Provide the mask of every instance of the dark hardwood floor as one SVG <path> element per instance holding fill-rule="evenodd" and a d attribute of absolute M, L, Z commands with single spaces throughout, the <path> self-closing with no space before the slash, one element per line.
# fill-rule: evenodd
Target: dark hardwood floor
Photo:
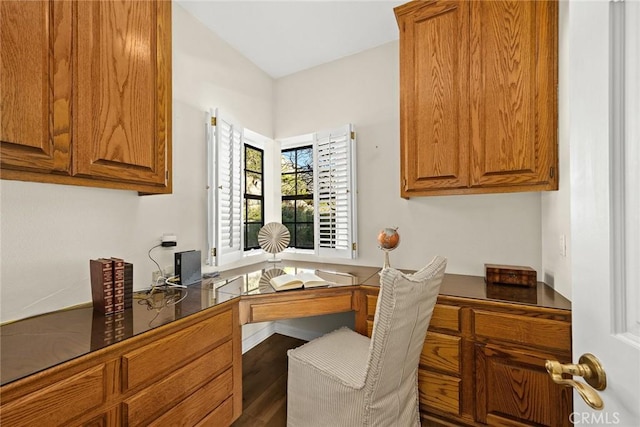
<path fill-rule="evenodd" d="M 286 426 L 287 357 L 287 350 L 302 345 L 306 341 L 278 334 L 274 334 L 264 341 L 243 355 L 243 412 L 240 418 L 231 427 L 282 427 Z"/>

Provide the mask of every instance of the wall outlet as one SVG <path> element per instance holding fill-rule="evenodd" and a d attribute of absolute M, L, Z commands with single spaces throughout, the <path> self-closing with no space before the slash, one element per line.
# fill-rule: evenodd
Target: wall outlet
<path fill-rule="evenodd" d="M 163 273 L 159 270 L 157 270 L 152 272 L 152 283 L 155 284 L 158 282 L 159 278 L 163 276 Z"/>
<path fill-rule="evenodd" d="M 563 234 L 562 233 L 559 237 L 559 255 L 562 257 L 566 257 L 567 253 L 566 244 L 566 236 Z"/>

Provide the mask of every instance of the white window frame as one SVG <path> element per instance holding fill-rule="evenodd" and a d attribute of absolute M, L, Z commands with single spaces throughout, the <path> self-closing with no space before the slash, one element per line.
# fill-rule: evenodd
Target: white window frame
<path fill-rule="evenodd" d="M 314 167 L 314 250 L 296 249 L 287 249 L 287 252 L 304 253 L 313 253 L 319 257 L 357 259 L 357 192 L 356 143 L 354 127 L 351 123 L 337 128 L 293 137 L 280 140 L 281 150 L 313 145 Z M 333 238 L 328 239 L 321 236 L 321 205 L 322 201 L 331 199 L 338 208 L 337 217 L 329 218 Z M 336 161 L 334 147 L 340 156 Z M 338 183 L 333 179 L 337 177 Z"/>
<path fill-rule="evenodd" d="M 263 183 L 263 221 L 266 225 L 267 209 L 269 204 L 267 201 L 267 195 L 266 191 L 268 183 L 267 179 L 268 175 L 266 161 L 267 163 L 267 157 L 266 148 L 270 139 L 258 133 L 245 128 L 243 131 L 243 154 L 244 152 L 244 145 L 248 145 L 263 151 L 263 169 L 262 173 Z M 254 249 L 244 250 L 243 246 L 243 257 L 250 256 L 266 253 L 261 249 Z M 242 184 L 243 194 L 244 196 L 244 190 L 245 184 L 243 180 Z M 244 242 L 244 230 L 242 228 L 243 244 Z M 245 164 L 243 158 L 243 173 Z M 244 173 L 241 174 L 244 180 Z M 243 222 L 243 227 L 244 229 L 244 220 Z"/>
<path fill-rule="evenodd" d="M 208 206 L 207 213 L 208 264 L 218 266 L 238 261 L 245 257 L 265 252 L 261 250 L 244 251 L 244 222 L 242 218 L 244 187 L 244 145 L 247 144 L 263 150 L 264 156 L 263 182 L 265 222 L 266 223 L 272 200 L 277 203 L 281 221 L 282 195 L 278 192 L 266 192 L 266 186 L 275 181 L 268 178 L 267 149 L 273 147 L 272 140 L 242 127 L 239 122 L 218 109 L 212 109 L 206 113 L 206 130 L 208 178 L 207 197 Z M 338 128 L 280 140 L 279 148 L 273 148 L 278 160 L 283 149 L 312 145 L 314 162 L 314 250 L 287 248 L 287 252 L 314 254 L 319 257 L 357 259 L 357 203 L 355 133 L 353 125 L 349 124 Z M 331 239 L 321 238 L 320 208 L 322 201 L 330 199 L 337 208 L 335 217 L 330 218 Z M 278 168 L 276 174 L 278 186 L 281 182 L 281 172 Z M 238 225 L 227 226 L 229 218 Z"/>
<path fill-rule="evenodd" d="M 279 140 L 280 144 L 280 149 L 277 156 L 282 159 L 282 151 L 307 146 L 315 147 L 315 133 L 309 133 Z M 314 249 L 307 249 L 291 247 L 285 249 L 284 253 L 307 254 L 312 255 L 317 253 L 316 247 L 317 233 L 318 235 L 316 216 L 317 193 L 316 182 L 315 161 L 316 155 L 314 150 L 314 173 L 313 177 L 314 181 L 313 197 L 314 207 Z M 282 215 L 282 201 L 281 186 L 282 180 L 281 169 L 278 175 L 278 184 L 280 188 L 279 210 Z M 282 222 L 282 216 L 279 221 Z"/>

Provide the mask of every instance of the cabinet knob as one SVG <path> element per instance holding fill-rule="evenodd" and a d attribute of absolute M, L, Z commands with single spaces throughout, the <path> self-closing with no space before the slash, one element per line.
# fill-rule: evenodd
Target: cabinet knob
<path fill-rule="evenodd" d="M 592 408 L 598 410 L 603 409 L 604 404 L 599 394 L 596 390 L 604 390 L 606 387 L 606 374 L 599 360 L 593 354 L 587 353 L 580 357 L 578 364 L 562 364 L 554 360 L 547 360 L 545 364 L 546 369 L 554 382 L 561 385 L 575 388 L 586 403 Z M 587 384 L 570 379 L 563 378 L 563 374 L 583 377 Z"/>

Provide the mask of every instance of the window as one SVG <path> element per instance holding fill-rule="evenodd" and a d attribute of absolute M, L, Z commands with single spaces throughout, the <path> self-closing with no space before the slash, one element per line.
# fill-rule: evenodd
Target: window
<path fill-rule="evenodd" d="M 264 163 L 264 151 L 245 143 L 244 148 L 244 202 L 243 211 L 244 233 L 244 250 L 259 249 L 258 238 L 258 233 L 260 229 L 264 224 L 264 196 L 263 189 L 264 177 L 263 173 Z"/>
<path fill-rule="evenodd" d="M 206 127 L 208 172 L 207 207 L 208 259 L 210 265 L 224 265 L 241 259 L 247 250 L 259 249 L 257 235 L 264 223 L 278 220 L 287 226 L 291 234 L 290 249 L 312 251 L 318 256 L 336 258 L 353 258 L 357 256 L 355 136 L 351 125 L 328 131 L 314 133 L 282 141 L 282 150 L 278 149 L 272 140 L 244 128 L 226 114 L 212 110 L 207 113 Z M 278 186 L 281 190 L 281 199 L 278 193 Z M 269 190 L 273 184 L 275 191 Z"/>
<path fill-rule="evenodd" d="M 313 249 L 317 255 L 325 257 L 342 258 L 355 258 L 357 254 L 357 234 L 355 133 L 351 124 L 339 128 L 286 139 L 282 141 L 282 170 L 281 175 L 282 197 L 282 221 L 290 230 L 292 237 L 290 246 L 299 249 L 303 248 Z M 306 238 L 304 232 L 310 232 L 309 223 L 313 214 L 313 240 Z M 309 195 L 309 182 L 313 185 L 312 196 Z"/>
<path fill-rule="evenodd" d="M 289 230 L 291 237 L 289 247 L 301 249 L 314 249 L 314 198 L 313 145 L 300 147 L 283 150 L 281 156 L 281 180 L 282 202 L 282 222 Z"/>

